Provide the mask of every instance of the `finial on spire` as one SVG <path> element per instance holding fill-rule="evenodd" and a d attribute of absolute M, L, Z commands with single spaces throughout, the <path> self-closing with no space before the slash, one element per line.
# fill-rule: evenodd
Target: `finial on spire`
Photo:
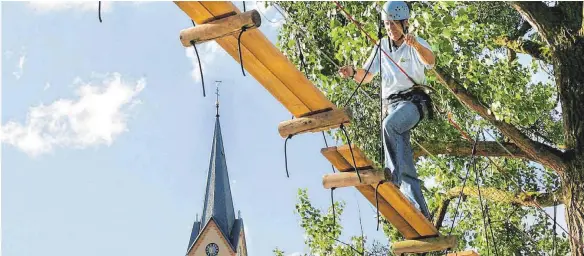
<path fill-rule="evenodd" d="M 219 84 L 223 81 L 215 81 L 216 85 L 216 96 L 217 94 L 216 103 L 216 117 L 219 117 Z"/>

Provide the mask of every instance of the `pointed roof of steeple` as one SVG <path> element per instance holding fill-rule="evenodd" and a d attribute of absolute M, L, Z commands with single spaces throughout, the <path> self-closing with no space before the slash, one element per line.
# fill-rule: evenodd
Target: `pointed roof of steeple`
<path fill-rule="evenodd" d="M 210 160 L 207 178 L 202 218 L 194 221 L 188 248 L 189 251 L 203 229 L 212 218 L 219 227 L 221 232 L 232 239 L 232 235 L 239 236 L 239 230 L 243 227 L 240 218 L 236 220 L 229 180 L 229 178 L 224 149 L 219 118 L 219 103 L 217 98 L 216 106 L 217 110 L 215 124 Z M 236 249 L 237 244 L 231 246 Z M 235 226 L 235 230 L 231 229 Z"/>
<path fill-rule="evenodd" d="M 225 234 L 230 234 L 235 219 L 235 215 L 227 167 L 222 138 L 219 117 L 216 117 L 214 136 L 212 147 L 211 156 L 207 178 L 207 184 L 201 223 L 204 227 L 211 217 L 217 222 L 217 224 Z"/>

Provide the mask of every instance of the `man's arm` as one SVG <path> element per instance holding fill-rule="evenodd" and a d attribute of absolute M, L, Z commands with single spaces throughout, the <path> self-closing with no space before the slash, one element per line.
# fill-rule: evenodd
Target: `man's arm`
<path fill-rule="evenodd" d="M 414 48 L 422 62 L 427 65 L 434 65 L 435 63 L 435 58 L 434 54 L 430 50 L 419 43 L 414 47 Z"/>
<path fill-rule="evenodd" d="M 405 39 L 406 44 L 411 46 L 415 49 L 418 56 L 423 63 L 427 65 L 434 65 L 435 63 L 435 57 L 432 51 L 424 46 L 412 35 L 408 34 Z"/>
<path fill-rule="evenodd" d="M 363 80 L 362 84 L 364 84 L 368 83 L 372 81 L 375 75 L 366 71 L 365 69 L 354 69 L 354 67 L 350 66 L 344 66 L 339 70 L 339 74 L 344 78 L 351 78 L 358 83 L 360 83 L 362 79 Z"/>
<path fill-rule="evenodd" d="M 352 79 L 358 83 L 360 83 L 362 79 L 363 81 L 362 84 L 364 84 L 368 83 L 372 81 L 375 75 L 371 73 L 366 72 L 366 70 L 362 69 L 357 69 L 354 78 Z M 363 80 L 363 77 L 364 78 L 366 79 Z"/>

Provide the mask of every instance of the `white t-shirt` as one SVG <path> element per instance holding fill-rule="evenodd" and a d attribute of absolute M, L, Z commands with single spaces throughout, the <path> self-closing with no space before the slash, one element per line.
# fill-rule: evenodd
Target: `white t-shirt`
<path fill-rule="evenodd" d="M 403 73 L 387 56 L 388 55 L 418 84 L 425 84 L 425 69 L 431 69 L 434 65 L 427 65 L 422 62 L 414 48 L 403 43 L 399 48 L 390 51 L 388 37 L 384 37 L 381 41 L 382 52 L 380 53 L 376 44 L 368 59 L 362 67 L 366 71 L 371 63 L 372 66 L 369 69 L 369 73 L 376 74 L 379 72 L 379 62 L 381 53 L 382 83 L 382 97 L 386 99 L 389 95 L 412 88 L 413 84 Z M 417 37 L 416 38 L 420 44 L 430 50 L 431 50 L 429 45 L 423 38 Z M 383 51 L 387 53 L 386 55 Z"/>

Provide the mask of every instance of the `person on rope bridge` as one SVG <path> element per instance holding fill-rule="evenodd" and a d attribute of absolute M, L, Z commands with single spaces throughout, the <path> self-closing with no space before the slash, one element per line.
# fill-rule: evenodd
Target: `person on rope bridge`
<path fill-rule="evenodd" d="M 402 1 L 389 1 L 384 4 L 381 14 L 385 29 L 388 36 L 381 39 L 382 52 L 379 52 L 378 45 L 374 47 L 369 58 L 360 70 L 350 66 L 341 67 L 338 72 L 342 78 L 351 78 L 358 83 L 369 83 L 377 73 L 381 72 L 382 92 L 383 120 L 382 124 L 385 161 L 385 170 L 402 193 L 430 220 L 430 214 L 421 190 L 421 184 L 413 160 L 413 153 L 410 142 L 410 131 L 425 117 L 432 118 L 433 110 L 429 96 L 415 85 L 425 84 L 425 69 L 432 69 L 435 63 L 435 57 L 429 45 L 424 39 L 408 34 L 410 12 L 406 3 Z"/>

